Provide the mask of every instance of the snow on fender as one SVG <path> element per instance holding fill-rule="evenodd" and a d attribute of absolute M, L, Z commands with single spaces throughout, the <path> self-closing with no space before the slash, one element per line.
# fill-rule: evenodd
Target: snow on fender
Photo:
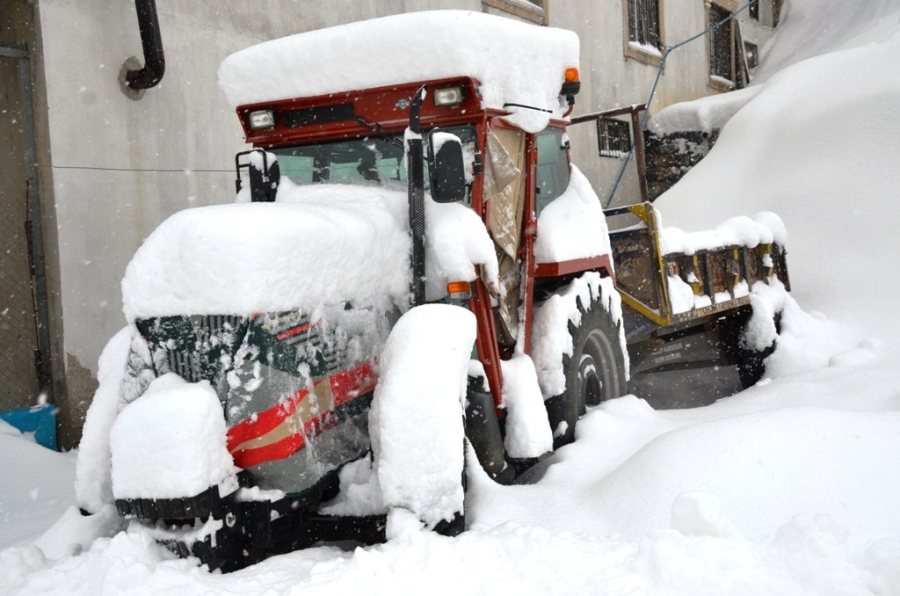
<path fill-rule="evenodd" d="M 112 461 L 112 489 L 116 498 L 144 498 L 163 499 L 197 495 L 213 485 L 219 485 L 221 495 L 228 494 L 237 488 L 236 476 L 237 470 L 226 447 L 226 426 L 220 402 L 209 382 L 189 383 L 172 372 L 154 380 L 142 396 L 121 410 L 110 431 L 110 446 Z"/>
<path fill-rule="evenodd" d="M 378 479 L 386 507 L 408 509 L 430 528 L 462 511 L 464 498 L 461 480 L 464 466 L 464 408 L 468 364 L 476 334 L 476 320 L 472 313 L 460 307 L 438 304 L 431 304 L 413 308 L 401 317 L 391 332 L 382 355 L 379 380 L 370 412 L 369 425 Z"/>

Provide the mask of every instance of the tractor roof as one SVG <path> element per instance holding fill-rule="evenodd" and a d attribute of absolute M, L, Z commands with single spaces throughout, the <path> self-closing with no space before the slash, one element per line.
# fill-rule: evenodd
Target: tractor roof
<path fill-rule="evenodd" d="M 579 44 L 577 35 L 571 31 L 537 26 L 502 17 L 473 12 L 449 10 L 408 13 L 303 33 L 266 42 L 245 49 L 225 58 L 219 69 L 219 84 L 232 107 L 422 81 L 466 76 L 479 80 L 483 107 L 505 109 L 514 113 L 509 119 L 526 130 L 541 130 L 552 115 L 562 116 L 559 95 L 567 68 L 578 68 Z M 507 104 L 519 104 L 539 109 L 527 109 Z"/>

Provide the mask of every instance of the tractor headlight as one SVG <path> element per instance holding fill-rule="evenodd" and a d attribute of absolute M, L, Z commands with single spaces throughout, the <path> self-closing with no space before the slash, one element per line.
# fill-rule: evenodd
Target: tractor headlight
<path fill-rule="evenodd" d="M 442 107 L 450 107 L 458 105 L 463 102 L 463 92 L 462 87 L 458 86 L 436 89 L 434 92 L 434 100 L 435 106 Z"/>
<path fill-rule="evenodd" d="M 275 125 L 275 118 L 273 110 L 259 110 L 248 113 L 248 122 L 250 129 L 257 130 L 262 129 L 273 128 Z"/>

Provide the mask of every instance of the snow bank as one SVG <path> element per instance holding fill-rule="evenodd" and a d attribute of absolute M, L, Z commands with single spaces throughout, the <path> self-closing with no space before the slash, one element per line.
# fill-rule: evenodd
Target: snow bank
<path fill-rule="evenodd" d="M 564 193 L 545 207 L 541 212 L 538 219 L 538 231 L 534 246 L 536 263 L 559 262 L 574 259 L 585 258 L 611 253 L 607 224 L 600 201 L 587 179 L 577 168 L 573 166 L 569 185 Z"/>
<path fill-rule="evenodd" d="M 463 490 L 461 482 L 464 463 L 463 443 L 464 437 L 463 419 L 469 361 L 476 335 L 476 319 L 470 311 L 449 305 L 431 304 L 414 308 L 404 314 L 393 328 L 381 357 L 379 379 L 369 417 L 369 427 L 379 483 L 385 506 L 407 508 L 430 527 L 463 511 Z"/>
<path fill-rule="evenodd" d="M 551 116 L 560 117 L 566 108 L 560 105 L 559 96 L 566 68 L 578 68 L 579 42 L 574 32 L 528 24 L 511 19 L 473 12 L 446 10 L 408 13 L 314 31 L 262 43 L 231 55 L 222 62 L 219 71 L 219 84 L 232 107 L 297 97 L 308 97 L 359 89 L 462 76 L 472 77 L 480 81 L 482 105 L 489 108 L 507 109 L 514 113 L 508 119 L 529 132 L 537 132 L 545 127 Z M 516 103 L 534 107 L 539 110 L 503 106 Z"/>
<path fill-rule="evenodd" d="M 784 6 L 781 20 L 775 38 L 764 50 L 753 84 L 766 82 L 779 72 L 798 62 L 821 55 L 848 49 L 900 40 L 900 2 L 896 0 L 870 0 L 857 4 L 831 0 L 792 0 Z"/>
<path fill-rule="evenodd" d="M 112 487 L 115 498 L 174 498 L 197 495 L 214 485 L 220 485 L 220 494 L 228 494 L 237 488 L 236 471 L 226 445 L 226 427 L 221 404 L 210 382 L 188 383 L 171 372 L 155 380 L 141 397 L 123 408 L 110 429 L 110 447 L 112 459 Z"/>
<path fill-rule="evenodd" d="M 73 453 L 60 454 L 37 444 L 26 434 L 22 433 L 4 421 L 0 420 L 0 491 L 0 550 L 35 537 L 62 515 L 74 500 L 73 483 L 75 458 Z M 0 570 L 4 562 L 0 557 Z"/>
<path fill-rule="evenodd" d="M 170 217 L 150 235 L 129 264 L 122 285 L 124 309 L 129 320 L 155 316 L 205 314 L 239 314 L 286 311 L 294 308 L 389 296 L 404 304 L 409 288 L 407 194 L 379 188 L 342 185 L 288 186 L 275 203 L 261 203 L 218 205 L 185 210 Z M 426 237 L 433 248 L 426 263 L 431 300 L 446 294 L 446 281 L 474 281 L 476 264 L 483 265 L 490 279 L 496 279 L 497 260 L 482 222 L 462 204 L 438 205 L 429 200 L 426 207 Z"/>
<path fill-rule="evenodd" d="M 794 296 L 805 307 L 862 327 L 879 338 L 894 337 L 900 330 L 900 321 L 893 311 L 893 301 L 873 299 L 873 291 L 893 265 L 900 243 L 895 230 L 900 183 L 895 165 L 900 162 L 900 118 L 896 117 L 900 98 L 900 26 L 900 1 L 876 0 L 858 6 L 850 3 L 794 0 L 768 57 L 760 65 L 757 94 L 729 120 L 710 154 L 656 201 L 668 224 L 687 229 L 706 228 L 743 212 L 776 211 L 791 231 L 791 249 L 788 259 Z"/>

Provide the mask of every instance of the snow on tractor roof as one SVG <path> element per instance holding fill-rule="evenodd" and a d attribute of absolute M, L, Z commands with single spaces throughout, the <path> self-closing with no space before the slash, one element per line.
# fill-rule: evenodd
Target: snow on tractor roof
<path fill-rule="evenodd" d="M 536 132 L 544 127 L 551 115 L 561 116 L 565 109 L 560 106 L 559 95 L 566 69 L 579 67 L 579 39 L 572 31 L 533 25 L 502 17 L 467 11 L 446 10 L 409 13 L 343 25 L 277 39 L 249 47 L 226 58 L 219 68 L 219 84 L 232 107 L 273 101 L 467 75 L 480 81 L 483 106 L 513 111 L 510 120 L 525 130 Z M 510 102 L 534 107 L 538 110 L 509 106 Z"/>

